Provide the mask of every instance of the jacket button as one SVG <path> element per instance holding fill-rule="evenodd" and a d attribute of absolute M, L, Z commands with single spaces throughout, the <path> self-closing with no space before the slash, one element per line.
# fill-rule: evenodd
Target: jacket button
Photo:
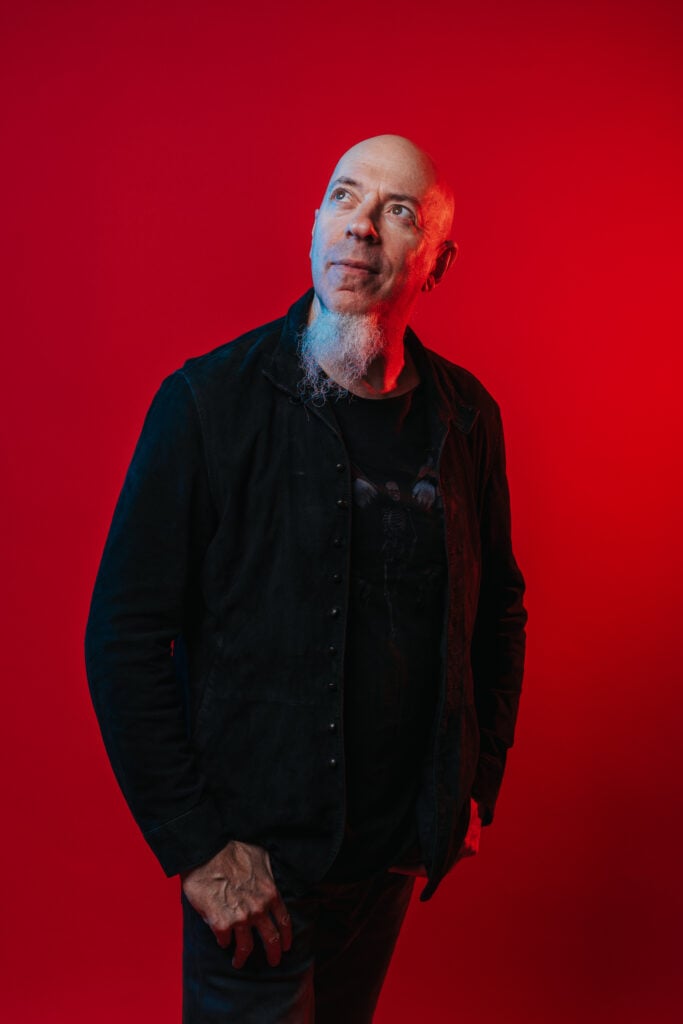
<path fill-rule="evenodd" d="M 330 609 L 330 616 L 334 618 L 338 617 L 340 613 L 340 608 L 336 606 L 335 606 Z"/>
<path fill-rule="evenodd" d="M 343 463 L 339 462 L 340 463 L 337 463 L 335 469 L 336 467 L 337 472 L 341 473 L 344 472 L 346 467 Z"/>
<path fill-rule="evenodd" d="M 335 645 L 331 644 L 328 648 L 328 653 L 333 656 L 337 654 L 337 648 Z"/>
<path fill-rule="evenodd" d="M 328 728 L 331 733 L 332 733 L 336 732 L 337 726 L 335 722 L 333 721 L 334 722 L 330 722 Z"/>
<path fill-rule="evenodd" d="M 338 548 L 342 547 L 343 543 L 343 541 L 341 537 L 335 536 L 337 537 L 334 537 L 332 542 L 334 546 Z"/>
<path fill-rule="evenodd" d="M 331 757 L 328 762 L 329 767 L 333 769 L 337 767 L 337 759 L 333 757 Z"/>
<path fill-rule="evenodd" d="M 348 507 L 348 502 L 347 500 L 343 498 L 339 498 L 336 502 L 338 508 L 343 509 L 349 508 Z"/>
<path fill-rule="evenodd" d="M 335 681 L 331 679 L 328 683 L 328 688 L 333 691 L 337 689 L 337 685 Z"/>
<path fill-rule="evenodd" d="M 342 577 L 340 573 L 335 571 L 332 575 L 332 580 L 337 583 L 341 582 Z"/>

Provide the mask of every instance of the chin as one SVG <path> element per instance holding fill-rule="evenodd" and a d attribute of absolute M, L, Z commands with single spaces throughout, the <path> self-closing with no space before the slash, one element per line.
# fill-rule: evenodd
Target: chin
<path fill-rule="evenodd" d="M 366 297 L 352 291 L 337 290 L 320 296 L 320 302 L 332 313 L 364 315 L 371 313 L 376 309 L 377 303 Z"/>

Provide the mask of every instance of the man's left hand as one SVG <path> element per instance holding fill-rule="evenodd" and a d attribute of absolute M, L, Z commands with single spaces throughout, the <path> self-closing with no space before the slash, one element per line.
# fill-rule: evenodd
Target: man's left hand
<path fill-rule="evenodd" d="M 479 812 L 478 804 L 472 797 L 470 800 L 470 822 L 461 848 L 456 859 L 455 863 L 464 858 L 473 856 L 477 854 L 479 850 L 482 822 Z"/>

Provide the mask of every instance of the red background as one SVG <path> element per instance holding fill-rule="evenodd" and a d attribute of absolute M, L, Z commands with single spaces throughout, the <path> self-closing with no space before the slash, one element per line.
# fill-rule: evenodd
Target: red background
<path fill-rule="evenodd" d="M 478 374 L 502 404 L 507 438 L 516 553 L 528 579 L 529 651 L 521 718 L 495 825 L 484 833 L 480 857 L 458 866 L 429 905 L 412 905 L 377 1016 L 377 1022 L 472 1020 L 482 1024 L 663 1024 L 680 1018 L 680 730 L 681 486 L 679 415 L 681 320 L 681 118 L 683 15 L 677 2 L 518 2 L 345 3 L 318 9 L 303 2 L 218 3 L 23 3 L 1 5 L 3 314 L 4 645 L 3 672 L 2 1019 L 10 1024 L 179 1021 L 180 937 L 177 883 L 165 879 L 129 816 L 107 764 L 87 694 L 81 642 L 91 587 L 115 500 L 146 409 L 161 378 L 185 360 L 279 314 L 309 285 L 308 244 L 313 211 L 337 155 L 362 137 L 385 131 L 406 133 L 435 154 L 456 187 L 459 260 L 439 291 L 425 298 L 414 324 L 424 341 Z"/>

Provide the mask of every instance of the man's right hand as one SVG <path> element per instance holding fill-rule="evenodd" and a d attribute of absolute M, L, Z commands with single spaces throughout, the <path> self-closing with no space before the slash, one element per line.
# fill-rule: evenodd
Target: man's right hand
<path fill-rule="evenodd" d="M 253 950 L 252 928 L 257 929 L 263 943 L 268 963 L 272 966 L 278 966 L 282 953 L 290 949 L 292 941 L 291 919 L 274 881 L 268 852 L 261 847 L 232 840 L 208 862 L 181 875 L 183 892 L 192 906 L 212 930 L 220 946 L 227 949 L 234 936 L 235 946 L 232 963 L 234 968 L 241 968 Z"/>

